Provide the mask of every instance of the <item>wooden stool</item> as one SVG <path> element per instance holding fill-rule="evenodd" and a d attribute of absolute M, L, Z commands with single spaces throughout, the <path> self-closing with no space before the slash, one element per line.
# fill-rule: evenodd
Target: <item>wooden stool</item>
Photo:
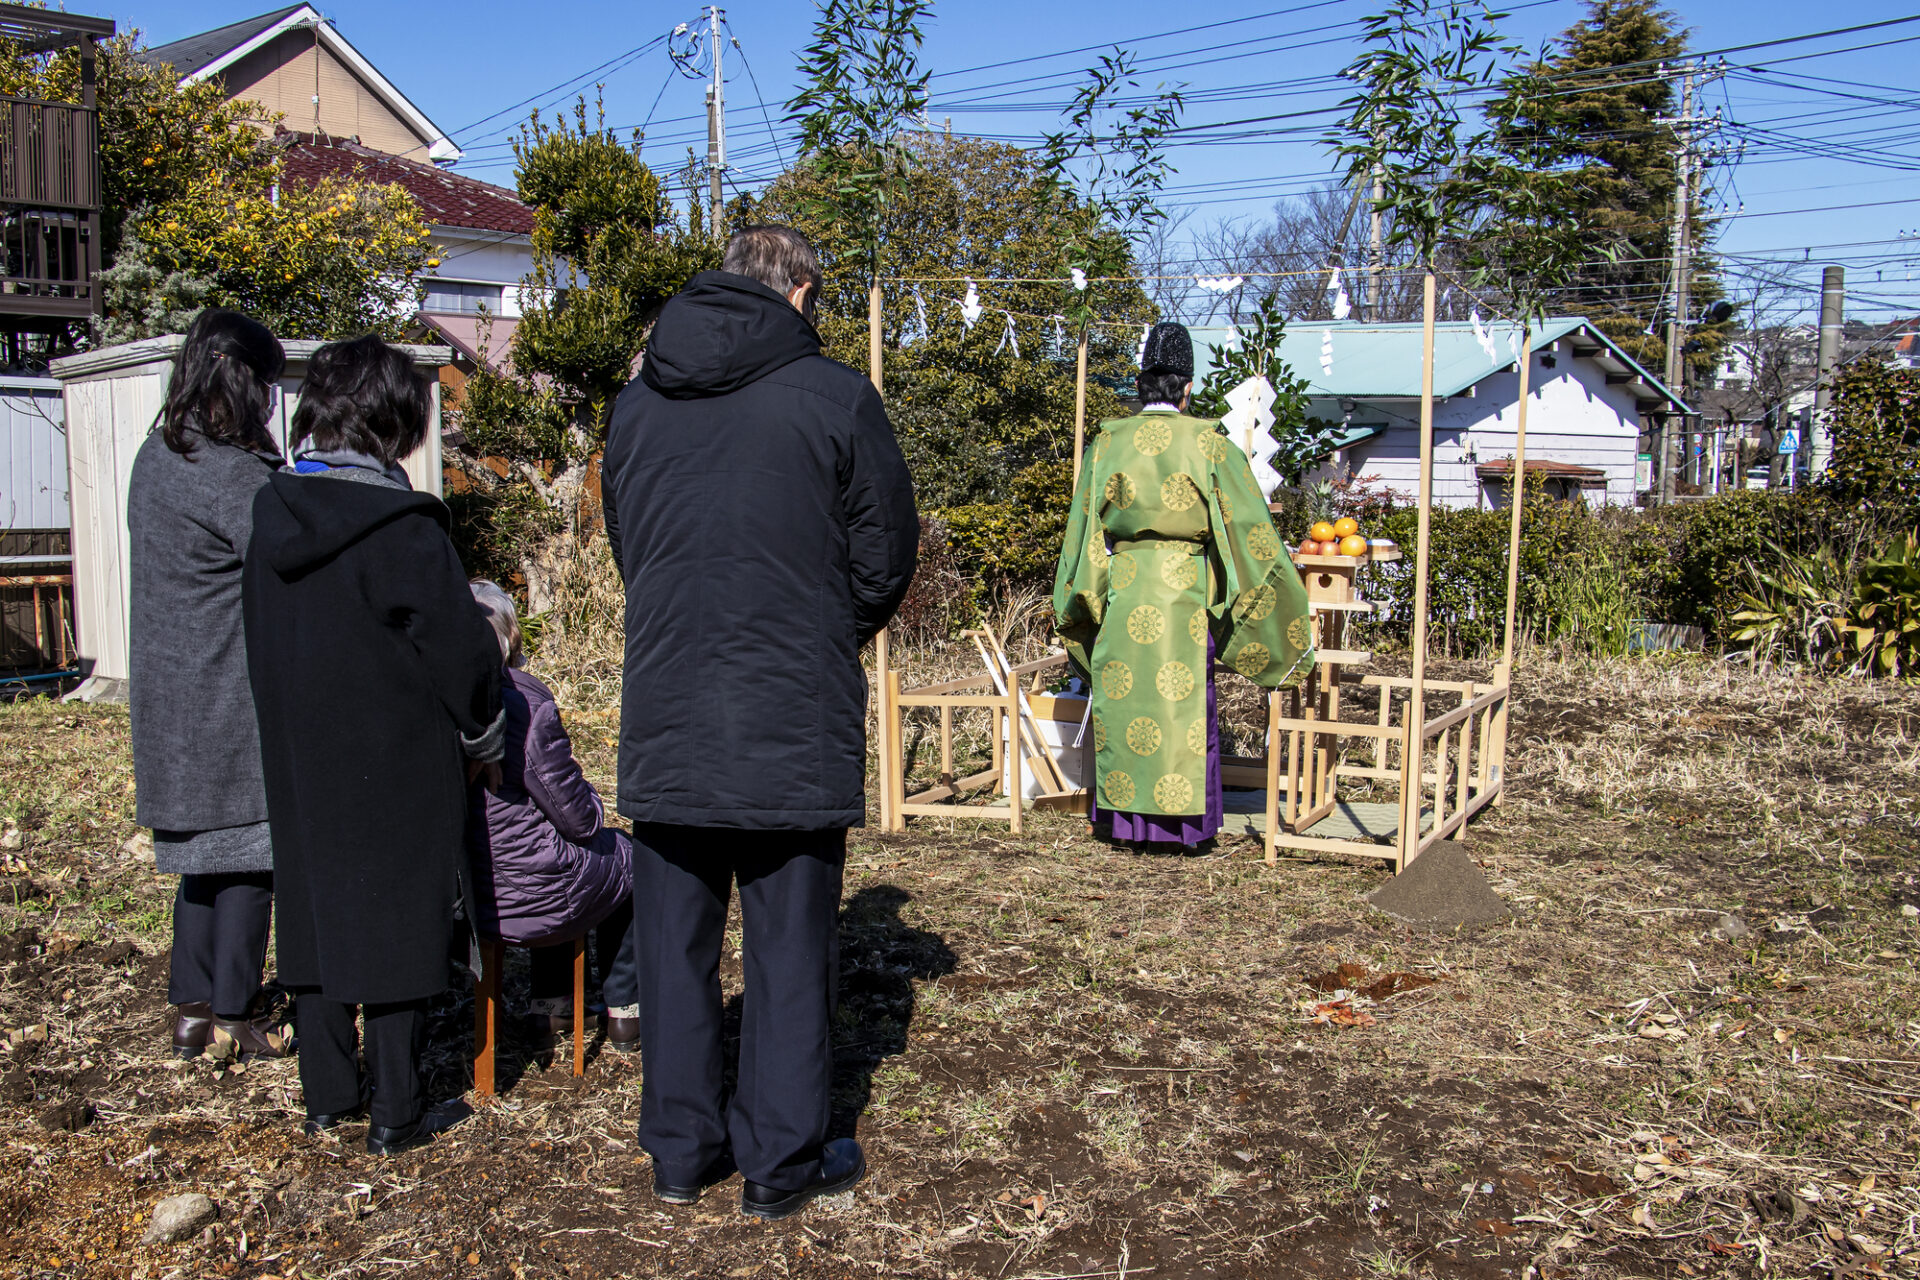
<path fill-rule="evenodd" d="M 500 1030 L 501 972 L 506 944 L 497 939 L 482 941 L 482 967 L 474 998 L 474 1091 L 482 1098 L 494 1097 L 496 1092 L 496 1052 Z M 584 1077 L 586 1034 L 585 978 L 586 974 L 586 938 L 584 934 L 573 941 L 573 1076 Z"/>

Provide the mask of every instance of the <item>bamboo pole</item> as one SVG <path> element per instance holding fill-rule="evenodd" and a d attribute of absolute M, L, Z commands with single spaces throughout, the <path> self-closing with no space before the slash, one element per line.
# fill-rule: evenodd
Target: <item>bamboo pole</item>
<path fill-rule="evenodd" d="M 1517 581 L 1522 529 L 1522 512 L 1524 501 L 1524 471 L 1528 409 L 1530 392 L 1531 332 L 1530 323 L 1523 326 L 1519 370 L 1519 395 L 1515 451 L 1510 492 L 1511 512 L 1502 657 L 1503 664 L 1511 664 L 1513 658 L 1517 608 Z"/>
<path fill-rule="evenodd" d="M 1412 622 L 1412 677 L 1402 764 L 1402 814 L 1396 860 L 1396 874 L 1417 856 L 1420 839 L 1424 707 L 1427 649 L 1430 521 L 1433 483 L 1434 360 L 1436 277 L 1430 268 L 1423 278 L 1423 358 L 1421 380 L 1419 476 L 1415 580 Z"/>
<path fill-rule="evenodd" d="M 889 631 L 883 628 L 875 638 L 876 684 L 881 693 L 878 719 L 876 780 L 880 789 L 879 817 L 882 830 L 896 830 L 896 816 L 893 804 L 893 775 L 901 766 L 894 745 L 894 707 L 886 695 L 890 668 Z M 883 303 L 880 283 L 876 280 L 870 284 L 868 313 L 869 327 L 869 375 L 876 392 L 884 393 L 882 323 Z"/>
<path fill-rule="evenodd" d="M 1088 354 L 1088 330 L 1083 327 L 1077 347 L 1073 468 L 1074 491 L 1076 494 L 1085 436 L 1086 401 Z"/>

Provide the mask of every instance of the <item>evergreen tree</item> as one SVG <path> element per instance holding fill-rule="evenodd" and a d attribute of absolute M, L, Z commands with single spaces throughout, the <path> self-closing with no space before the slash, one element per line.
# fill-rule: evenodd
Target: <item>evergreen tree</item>
<path fill-rule="evenodd" d="M 1574 174 L 1584 195 L 1592 255 L 1564 288 L 1553 309 L 1584 315 L 1656 374 L 1666 358 L 1665 308 L 1671 308 L 1672 219 L 1677 186 L 1674 132 L 1659 120 L 1679 114 L 1680 96 L 1675 64 L 1686 55 L 1686 32 L 1656 0 L 1587 0 L 1587 14 L 1561 35 L 1532 71 L 1559 90 L 1550 95 L 1514 88 L 1491 106 L 1495 145 L 1528 168 Z M 1690 234 L 1693 245 L 1689 309 L 1697 314 L 1722 295 L 1708 245 L 1712 230 L 1698 215 L 1706 192 L 1695 189 Z M 1710 330 L 1695 333 L 1704 348 L 1694 358 L 1710 364 L 1719 334 Z M 1696 165 L 1696 187 L 1703 181 Z"/>

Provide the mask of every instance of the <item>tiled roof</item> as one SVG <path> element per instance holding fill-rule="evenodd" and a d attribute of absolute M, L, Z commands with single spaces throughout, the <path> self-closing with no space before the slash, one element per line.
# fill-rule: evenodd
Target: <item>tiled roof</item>
<path fill-rule="evenodd" d="M 293 179 L 314 182 L 332 176 L 403 186 L 417 199 L 429 224 L 530 235 L 533 228 L 533 211 L 517 199 L 512 191 L 425 163 L 404 159 L 361 146 L 350 140 L 282 130 L 280 137 L 287 145 L 284 154 L 286 173 Z"/>
<path fill-rule="evenodd" d="M 189 76 L 302 9 L 306 5 L 295 5 L 184 38 L 164 45 L 138 50 L 134 56 L 148 66 L 170 65 L 178 77 Z"/>

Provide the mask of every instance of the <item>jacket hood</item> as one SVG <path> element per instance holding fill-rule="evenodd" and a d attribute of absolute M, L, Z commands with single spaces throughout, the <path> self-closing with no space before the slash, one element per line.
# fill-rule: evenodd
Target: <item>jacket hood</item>
<path fill-rule="evenodd" d="M 654 390 L 671 399 L 691 399 L 733 392 L 796 360 L 821 353 L 817 330 L 778 292 L 748 277 L 723 271 L 698 273 L 661 311 L 646 350 L 639 376 Z"/>
<path fill-rule="evenodd" d="M 409 512 L 419 511 L 432 515 L 444 529 L 451 527 L 445 503 L 429 494 L 350 482 L 326 475 L 303 475 L 283 471 L 274 473 L 256 499 L 253 533 L 249 554 L 261 556 L 271 568 L 284 577 L 310 570 L 380 527 Z"/>

